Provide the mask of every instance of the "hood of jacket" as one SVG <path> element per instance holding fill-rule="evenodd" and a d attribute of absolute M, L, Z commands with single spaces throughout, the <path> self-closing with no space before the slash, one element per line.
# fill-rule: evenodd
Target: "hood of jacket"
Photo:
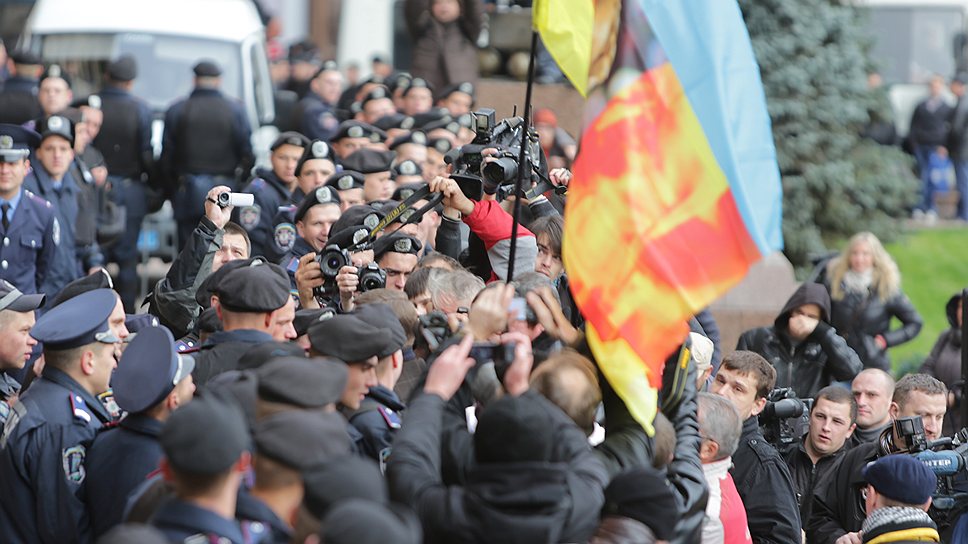
<path fill-rule="evenodd" d="M 775 325 L 778 330 L 786 329 L 791 312 L 795 309 L 806 304 L 816 304 L 821 309 L 821 320 L 829 325 L 830 319 L 830 298 L 826 288 L 822 284 L 810 282 L 805 282 L 792 294 L 775 320 Z"/>
<path fill-rule="evenodd" d="M 946 304 L 945 309 L 947 320 L 950 326 L 950 338 L 954 345 L 960 347 L 961 343 L 961 328 L 958 324 L 957 319 L 957 310 L 961 296 L 960 292 L 953 295 Z"/>

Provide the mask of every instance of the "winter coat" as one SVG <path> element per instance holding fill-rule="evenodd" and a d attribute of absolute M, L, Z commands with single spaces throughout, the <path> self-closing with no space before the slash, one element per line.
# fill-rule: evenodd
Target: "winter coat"
<path fill-rule="evenodd" d="M 955 383 L 960 381 L 962 372 L 961 353 L 961 331 L 956 319 L 956 315 L 960 294 L 956 294 L 950 298 L 946 305 L 946 314 L 950 328 L 939 335 L 930 353 L 921 366 L 919 372 L 932 376 L 943 382 L 949 390 L 954 391 L 960 405 L 960 388 L 954 388 Z M 948 409 L 945 415 L 942 436 L 950 436 L 962 428 L 960 409 L 957 405 Z"/>
<path fill-rule="evenodd" d="M 845 454 L 840 462 L 820 485 L 815 488 L 811 516 L 806 524 L 807 544 L 834 544 L 837 539 L 849 532 L 859 531 L 866 516 L 865 502 L 861 493 L 867 484 L 861 471 L 868 463 L 877 459 L 879 446 L 876 441 L 857 446 Z"/>
<path fill-rule="evenodd" d="M 481 13 L 482 9 L 480 0 L 460 0 L 461 8 L 461 15 L 456 21 L 444 24 L 434 19 L 430 12 L 431 0 L 406 0 L 405 13 L 408 28 L 413 41 L 411 73 L 428 81 L 435 89 L 440 90 L 449 85 L 464 82 L 476 83 L 479 75 L 477 47 L 475 43 L 481 30 Z"/>
<path fill-rule="evenodd" d="M 813 398 L 818 391 L 832 382 L 851 380 L 864 367 L 857 355 L 829 324 L 830 308 L 829 296 L 822 284 L 804 283 L 789 299 L 771 327 L 762 327 L 744 332 L 738 341 L 737 350 L 747 350 L 757 352 L 775 367 L 777 375 L 775 387 L 792 387 L 800 398 Z M 814 331 L 801 342 L 795 342 L 788 333 L 788 323 L 793 310 L 806 304 L 815 304 L 821 308 L 821 319 Z"/>
<path fill-rule="evenodd" d="M 908 298 L 900 290 L 885 301 L 880 299 L 874 292 L 869 291 L 866 295 L 847 291 L 842 300 L 831 300 L 831 324 L 857 354 L 865 368 L 878 368 L 890 372 L 890 363 L 885 350 L 880 348 L 874 338 L 879 335 L 883 336 L 888 348 L 904 343 L 915 338 L 922 328 L 923 320 Z M 890 330 L 891 319 L 895 317 L 902 323 L 902 328 Z"/>
<path fill-rule="evenodd" d="M 804 442 L 808 436 L 803 436 L 799 443 L 799 447 L 792 449 L 784 456 L 792 476 L 800 507 L 801 525 L 805 527 L 810 517 L 815 489 L 824 483 L 826 478 L 838 464 L 850 447 L 849 441 L 837 452 L 820 458 L 815 465 L 806 451 Z"/>

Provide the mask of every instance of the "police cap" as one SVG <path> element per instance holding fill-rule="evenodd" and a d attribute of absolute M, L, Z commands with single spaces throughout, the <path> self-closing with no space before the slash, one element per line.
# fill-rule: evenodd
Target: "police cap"
<path fill-rule="evenodd" d="M 394 150 L 402 145 L 409 144 L 415 144 L 423 146 L 427 146 L 428 140 L 426 134 L 420 131 L 414 131 L 402 135 L 395 138 L 389 148 L 390 150 Z"/>
<path fill-rule="evenodd" d="M 354 189 L 361 189 L 364 187 L 365 177 L 361 173 L 351 170 L 344 170 L 334 174 L 328 178 L 325 185 L 336 189 L 339 191 Z"/>
<path fill-rule="evenodd" d="M 396 188 L 393 194 L 393 199 L 401 202 L 406 200 L 412 196 L 416 192 L 428 186 L 428 184 L 424 182 L 417 182 L 415 183 L 408 183 L 400 185 Z M 395 167 L 395 172 L 403 164 L 407 162 L 413 162 L 411 161 L 406 161 Z"/>
<path fill-rule="evenodd" d="M 932 470 L 927 467 L 922 461 L 905 454 L 896 454 L 883 457 L 863 468 L 862 473 L 863 477 L 879 493 L 894 501 L 910 505 L 922 505 L 932 496 L 937 484 L 937 478 Z"/>
<path fill-rule="evenodd" d="M 107 68 L 107 74 L 110 79 L 120 82 L 125 82 L 134 80 L 137 76 L 137 64 L 135 58 L 129 54 L 125 54 L 110 63 Z"/>
<path fill-rule="evenodd" d="M 388 357 L 399 350 L 402 350 L 406 343 L 408 337 L 407 333 L 394 312 L 388 305 L 380 303 L 371 303 L 360 305 L 353 314 L 361 320 L 377 328 L 389 330 L 391 341 L 384 351 L 378 354 L 378 358 L 383 358 Z"/>
<path fill-rule="evenodd" d="M 348 314 L 342 314 L 314 324 L 309 328 L 308 334 L 311 346 L 317 352 L 323 355 L 337 358 L 347 363 L 364 361 L 387 351 L 392 343 L 390 331 L 386 329 L 374 327 L 356 316 Z"/>
<path fill-rule="evenodd" d="M 310 208 L 317 205 L 324 204 L 329 204 L 340 205 L 341 201 L 338 191 L 328 186 L 324 185 L 312 190 L 305 196 L 295 212 L 294 219 L 297 222 L 301 221 Z"/>
<path fill-rule="evenodd" d="M 361 106 L 365 107 L 367 103 L 375 100 L 386 99 L 391 99 L 390 91 L 386 87 L 381 85 L 382 86 L 376 86 L 367 92 L 367 94 L 361 99 Z"/>
<path fill-rule="evenodd" d="M 431 110 L 418 114 L 414 116 L 414 126 L 419 129 L 422 129 L 429 124 L 444 120 L 448 122 L 452 120 L 453 118 L 445 108 L 432 108 Z"/>
<path fill-rule="evenodd" d="M 414 120 L 413 118 L 400 113 L 391 113 L 393 114 L 386 115 L 377 120 L 374 124 L 375 127 L 385 131 L 393 129 L 399 129 L 410 130 L 414 125 Z"/>
<path fill-rule="evenodd" d="M 74 124 L 69 118 L 64 115 L 53 115 L 42 119 L 36 124 L 36 129 L 40 134 L 42 141 L 51 136 L 58 136 L 63 138 L 69 142 L 72 147 L 74 143 L 75 128 Z"/>
<path fill-rule="evenodd" d="M 319 140 L 313 140 L 305 149 L 297 165 L 295 172 L 297 176 L 301 175 L 302 169 L 307 161 L 319 159 L 328 160 L 335 163 L 334 155 L 330 147 L 325 141 Z"/>
<path fill-rule="evenodd" d="M 196 77 L 219 77 L 222 73 L 220 66 L 213 60 L 209 59 L 205 59 L 198 62 L 192 69 Z"/>
<path fill-rule="evenodd" d="M 377 239 L 374 243 L 374 256 L 377 261 L 385 254 L 390 252 L 415 255 L 419 255 L 422 248 L 420 241 L 409 235 L 399 232 L 385 235 Z"/>
<path fill-rule="evenodd" d="M 329 308 L 305 308 L 296 311 L 293 324 L 297 337 L 305 335 L 310 327 L 313 323 L 327 319 L 335 315 L 335 311 Z"/>
<path fill-rule="evenodd" d="M 445 154 L 449 152 L 453 149 L 453 144 L 449 139 L 445 138 L 438 138 L 428 141 L 428 147 L 434 149 L 440 153 Z"/>
<path fill-rule="evenodd" d="M 451 118 L 447 119 L 443 119 L 429 123 L 422 128 L 429 133 L 435 130 L 445 130 L 455 135 L 458 135 L 461 127 L 462 126 L 458 119 Z"/>
<path fill-rule="evenodd" d="M 126 340 L 129 342 L 133 340 L 133 336 L 143 330 L 159 326 L 159 321 L 157 317 L 151 314 L 145 313 L 143 314 L 126 314 L 125 319 L 125 327 L 128 331 L 129 335 Z"/>
<path fill-rule="evenodd" d="M 415 162 L 411 160 L 406 160 L 394 165 L 391 170 L 392 178 L 395 179 L 401 176 L 422 176 L 423 172 L 422 168 Z M 411 195 L 408 195 L 404 199 L 396 198 L 396 190 L 394 196 L 396 200 L 404 200 Z"/>
<path fill-rule="evenodd" d="M 392 162 L 395 156 L 394 152 L 377 150 L 367 148 L 363 148 L 356 151 L 344 159 L 343 164 L 347 169 L 356 171 L 365 174 L 390 171 Z"/>
<path fill-rule="evenodd" d="M 213 475 L 227 472 L 243 453 L 251 448 L 250 437 L 243 411 L 235 402 L 222 400 L 214 396 L 202 396 L 173 412 L 163 427 L 159 439 L 168 462 L 175 470 L 192 474 Z"/>
<path fill-rule="evenodd" d="M 331 234 L 328 239 L 327 246 L 334 245 L 342 249 L 347 249 L 361 242 L 367 238 L 371 231 L 361 224 L 343 229 L 339 231 L 335 231 L 331 228 Z"/>
<path fill-rule="evenodd" d="M 272 144 L 270 147 L 270 151 L 274 151 L 283 145 L 293 145 L 304 149 L 310 145 L 310 140 L 298 132 L 292 131 L 287 131 L 280 134 Z"/>
<path fill-rule="evenodd" d="M 68 300 L 77 296 L 82 293 L 98 289 L 113 289 L 113 282 L 107 271 L 102 268 L 93 273 L 74 280 L 66 285 L 53 299 L 51 306 L 55 307 Z"/>
<path fill-rule="evenodd" d="M 455 93 L 460 92 L 469 95 L 472 99 L 472 105 L 475 98 L 475 88 L 473 84 L 469 82 L 459 82 L 461 83 L 456 83 L 442 89 L 437 98 L 439 100 L 443 100 Z"/>
<path fill-rule="evenodd" d="M 56 350 L 66 350 L 98 342 L 109 343 L 116 343 L 120 341 L 110 329 L 109 318 L 117 303 L 118 295 L 111 289 L 96 289 L 79 295 L 50 310 L 40 318 L 30 332 L 31 336 L 44 344 L 45 349 Z"/>
<path fill-rule="evenodd" d="M 32 51 L 25 49 L 19 49 L 10 53 L 9 57 L 15 65 L 34 66 L 39 66 L 43 64 L 41 57 Z"/>
<path fill-rule="evenodd" d="M 239 370 L 244 370 L 257 369 L 277 358 L 292 358 L 294 357 L 305 358 L 305 350 L 297 344 L 290 342 L 279 342 L 273 341 L 259 344 L 248 349 L 239 359 L 238 366 Z"/>
<path fill-rule="evenodd" d="M 65 82 L 68 88 L 72 88 L 72 84 L 69 74 L 58 64 L 50 64 L 40 77 L 39 81 L 42 82 L 49 78 L 60 78 Z"/>
<path fill-rule="evenodd" d="M 250 265 L 233 269 L 221 279 L 215 287 L 214 293 L 219 296 L 219 305 L 230 311 L 256 313 L 263 312 L 271 312 L 284 306 L 290 297 L 290 284 L 286 271 L 278 265 L 271 263 L 254 263 Z"/>
<path fill-rule="evenodd" d="M 195 298 L 196 302 L 203 308 L 209 308 L 211 296 L 216 294 L 216 287 L 229 272 L 237 268 L 254 265 L 256 263 L 268 264 L 268 262 L 264 257 L 258 256 L 247 259 L 238 259 L 226 263 L 206 278 L 196 291 Z"/>
<path fill-rule="evenodd" d="M 320 466 L 332 457 L 345 455 L 350 452 L 350 438 L 347 432 L 345 420 L 339 414 L 297 410 L 279 412 L 261 420 L 255 425 L 254 436 L 257 455 L 270 458 L 296 471 L 302 471 Z"/>
<path fill-rule="evenodd" d="M 412 91 L 416 89 L 425 89 L 429 90 L 431 95 L 433 95 L 433 86 L 429 82 L 422 78 L 417 77 L 412 79 L 407 87 L 403 90 L 402 96 L 405 97 Z"/>
<path fill-rule="evenodd" d="M 303 357 L 284 357 L 273 360 L 256 370 L 258 381 L 258 394 L 263 400 L 297 406 L 304 408 L 323 408 L 330 404 L 336 403 L 340 398 L 348 380 L 348 370 L 341 361 L 326 357 L 309 358 Z"/>
<path fill-rule="evenodd" d="M 369 230 L 374 229 L 385 216 L 383 212 L 367 204 L 352 206 L 343 212 L 340 217 L 332 226 L 330 231 L 332 235 L 338 233 L 346 229 L 361 226 Z"/>
<path fill-rule="evenodd" d="M 342 122 L 339 126 L 336 135 L 330 140 L 335 142 L 345 138 L 368 138 L 378 129 L 370 124 L 353 120 L 348 120 Z"/>
<path fill-rule="evenodd" d="M 314 79 L 320 76 L 323 72 L 330 71 L 339 71 L 338 65 L 335 61 L 331 60 L 327 60 L 318 68 L 313 77 Z"/>
<path fill-rule="evenodd" d="M 138 333 L 136 337 L 126 348 L 111 381 L 115 399 L 119 407 L 130 413 L 138 413 L 155 406 L 166 398 L 182 379 L 189 377 L 196 364 L 191 356 L 179 354 L 175 348 L 173 336 L 167 328 L 160 326 L 146 329 Z"/>
<path fill-rule="evenodd" d="M 0 124 L 0 162 L 16 162 L 27 157 L 31 149 L 35 149 L 40 144 L 40 135 L 33 131 L 14 124 Z"/>
<path fill-rule="evenodd" d="M 397 89 L 405 89 L 413 78 L 411 74 L 406 72 L 398 72 L 392 75 L 391 75 L 386 84 L 391 93 L 395 93 Z"/>
<path fill-rule="evenodd" d="M 354 498 L 366 500 L 385 505 L 389 504 L 389 495 L 386 482 L 377 464 L 370 459 L 353 455 L 347 455 L 330 461 L 321 466 L 305 472 L 304 477 L 305 491 L 304 504 L 313 515 L 320 519 L 335 505 Z"/>
<path fill-rule="evenodd" d="M 35 310 L 44 304 L 46 298 L 44 294 L 32 294 L 28 295 L 21 292 L 12 284 L 5 280 L 0 279 L 0 311 L 8 310 L 18 312 L 26 312 Z"/>

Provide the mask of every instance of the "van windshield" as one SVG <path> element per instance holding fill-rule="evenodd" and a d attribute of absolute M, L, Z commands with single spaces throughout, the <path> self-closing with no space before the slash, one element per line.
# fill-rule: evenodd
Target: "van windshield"
<path fill-rule="evenodd" d="M 163 112 L 173 101 L 191 92 L 194 66 L 201 58 L 214 59 L 222 68 L 222 90 L 226 95 L 241 99 L 241 62 L 238 44 L 191 37 L 132 33 L 117 34 L 53 34 L 34 37 L 40 41 L 42 57 L 47 61 L 61 63 L 71 76 L 74 95 L 80 97 L 98 91 L 101 87 L 102 76 L 110 60 L 127 53 L 134 56 L 138 65 L 138 76 L 134 83 L 133 94 L 142 98 L 156 111 Z"/>

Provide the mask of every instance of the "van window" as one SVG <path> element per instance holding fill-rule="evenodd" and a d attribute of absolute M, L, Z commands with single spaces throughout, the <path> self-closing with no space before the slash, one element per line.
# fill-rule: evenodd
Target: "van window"
<path fill-rule="evenodd" d="M 164 111 L 175 100 L 188 94 L 192 88 L 192 68 L 200 58 L 213 59 L 222 66 L 222 90 L 226 95 L 241 99 L 241 57 L 237 45 L 227 42 L 180 36 L 125 33 L 121 34 L 54 34 L 34 37 L 40 41 L 42 57 L 52 62 L 60 62 L 72 77 L 75 96 L 83 96 L 100 90 L 103 73 L 109 61 L 125 53 L 133 55 L 138 63 L 138 77 L 135 81 L 133 93 L 147 101 L 155 111 Z"/>

